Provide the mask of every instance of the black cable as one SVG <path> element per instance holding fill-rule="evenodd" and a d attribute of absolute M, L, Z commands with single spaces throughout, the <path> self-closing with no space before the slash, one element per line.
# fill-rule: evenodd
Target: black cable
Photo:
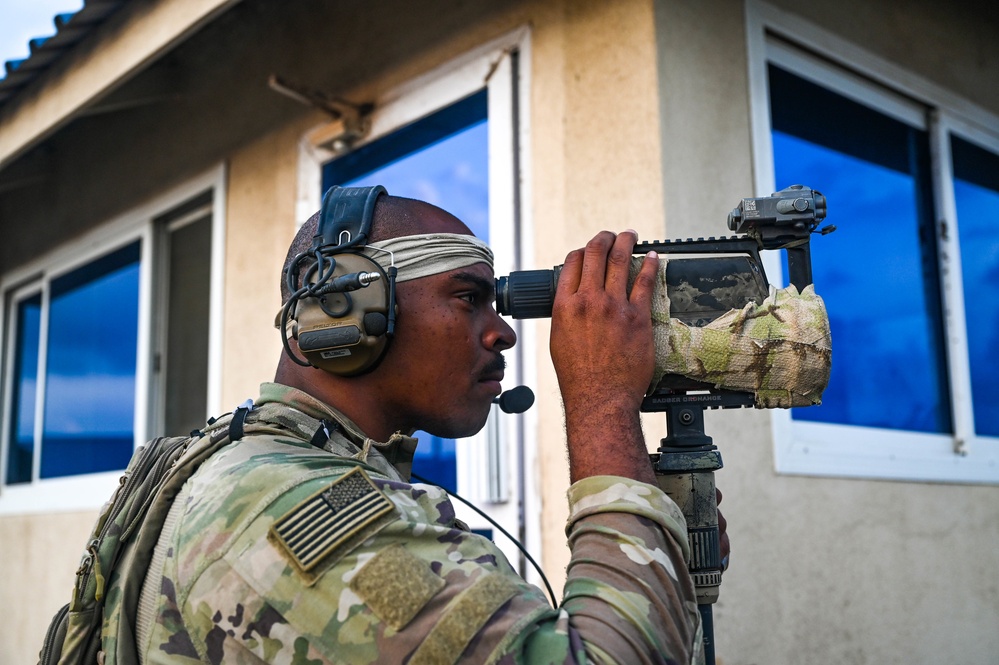
<path fill-rule="evenodd" d="M 281 313 L 280 325 L 283 348 L 290 359 L 300 366 L 311 367 L 311 363 L 297 356 L 291 349 L 288 341 L 287 328 L 288 318 L 302 296 L 319 297 L 318 291 L 333 277 L 336 267 L 336 260 L 330 255 L 333 248 L 329 246 L 315 246 L 309 250 L 298 255 L 292 262 L 286 275 L 286 285 L 292 294 L 282 308 Z M 312 257 L 316 261 L 307 271 L 303 278 L 303 285 L 299 287 L 300 263 Z M 317 276 L 315 282 L 306 282 L 307 278 L 314 271 Z"/>
<path fill-rule="evenodd" d="M 307 285 L 309 294 L 316 295 L 317 289 L 323 286 L 333 277 L 336 267 L 336 261 L 333 257 L 331 252 L 322 248 L 316 248 L 314 254 L 316 261 L 314 268 L 317 273 L 316 282 Z M 324 268 L 325 263 L 328 263 L 328 267 Z"/>
<path fill-rule="evenodd" d="M 441 489 L 454 498 L 457 499 L 484 518 L 511 541 L 534 567 L 540 576 L 551 599 L 553 608 L 558 608 L 559 604 L 556 599 L 554 592 L 543 571 L 539 565 L 522 544 L 518 540 L 484 512 L 473 504 L 456 493 L 449 490 L 415 473 L 410 473 L 411 477 L 423 483 L 435 486 Z"/>
<path fill-rule="evenodd" d="M 386 333 L 390 338 L 394 336 L 394 332 L 396 321 L 396 289 L 397 269 L 394 264 L 389 267 L 387 272 L 389 287 L 389 296 Z"/>

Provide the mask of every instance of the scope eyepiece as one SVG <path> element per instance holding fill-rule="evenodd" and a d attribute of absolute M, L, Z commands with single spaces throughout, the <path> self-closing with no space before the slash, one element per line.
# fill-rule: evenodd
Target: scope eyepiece
<path fill-rule="evenodd" d="M 496 309 L 499 314 L 511 316 L 516 319 L 546 318 L 551 316 L 556 286 L 561 266 L 554 269 L 517 271 L 496 280 Z"/>

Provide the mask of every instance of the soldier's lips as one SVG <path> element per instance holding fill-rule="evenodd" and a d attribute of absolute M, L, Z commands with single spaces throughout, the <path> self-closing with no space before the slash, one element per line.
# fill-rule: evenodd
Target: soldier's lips
<path fill-rule="evenodd" d="M 502 391 L 500 384 L 504 377 L 506 363 L 501 353 L 495 353 L 489 362 L 483 367 L 479 378 L 478 383 L 483 386 L 490 392 L 492 397 L 498 396 Z"/>
<path fill-rule="evenodd" d="M 479 385 L 483 386 L 495 396 L 499 395 L 502 391 L 501 382 L 503 378 L 503 373 L 491 374 L 485 376 L 478 381 Z"/>

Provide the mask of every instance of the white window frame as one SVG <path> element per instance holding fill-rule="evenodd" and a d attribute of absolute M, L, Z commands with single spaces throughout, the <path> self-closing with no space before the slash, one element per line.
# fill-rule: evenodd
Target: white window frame
<path fill-rule="evenodd" d="M 971 102 L 796 15 L 758 0 L 747 0 L 746 14 L 752 141 L 756 195 L 763 196 L 775 191 L 767 67 L 771 61 L 832 91 L 872 107 L 878 111 L 929 132 L 937 219 L 948 224 L 949 232 L 938 247 L 950 395 L 954 433 L 944 435 L 793 420 L 789 411 L 771 411 L 775 466 L 779 473 L 825 476 L 958 483 L 999 483 L 999 438 L 974 435 L 969 362 L 950 153 L 950 133 L 979 144 L 999 153 L 999 118 Z M 782 273 L 778 256 L 768 256 L 766 270 L 774 276 Z M 816 242 L 814 251 L 821 252 L 821 239 Z M 822 190 L 821 183 L 804 183 Z M 832 340 L 835 363 L 836 341 Z M 815 285 L 821 295 L 822 284 Z"/>
<path fill-rule="evenodd" d="M 520 256 L 533 256 L 530 207 L 522 203 L 519 211 L 514 209 L 513 200 L 530 201 L 529 145 L 530 31 L 526 26 L 503 35 L 383 94 L 375 101 L 369 133 L 353 147 L 363 146 L 487 87 L 488 93 L 489 192 L 489 238 L 495 257 L 495 273 L 499 276 L 521 268 Z M 525 432 L 537 431 L 537 415 L 531 410 L 521 415 L 493 414 L 484 429 L 478 435 L 457 441 L 458 493 L 485 510 L 536 555 L 541 545 L 540 500 L 536 442 L 526 440 Z M 302 225 L 321 205 L 321 166 L 337 156 L 314 142 L 314 136 L 329 136 L 322 126 L 304 133 L 299 145 L 297 222 Z M 522 383 L 536 384 L 536 339 L 518 322 L 511 322 L 518 335 L 518 345 L 507 355 L 506 389 Z M 458 516 L 474 528 L 494 528 L 464 506 L 455 501 Z M 518 550 L 498 532 L 494 540 L 513 563 L 521 559 Z M 515 81 L 512 66 L 512 53 L 520 60 Z M 513 114 L 514 84 L 517 91 L 517 115 Z M 515 166 L 519 171 L 519 184 L 514 177 Z"/>
<path fill-rule="evenodd" d="M 150 375 L 154 288 L 153 282 L 154 220 L 184 202 L 209 190 L 213 191 L 212 218 L 212 255 L 209 334 L 208 413 L 217 412 L 221 394 L 222 308 L 223 300 L 226 169 L 220 165 L 168 191 L 162 195 L 103 224 L 75 240 L 59 245 L 24 265 L 0 276 L 0 293 L 4 298 L 4 306 L 0 310 L 0 328 L 5 335 L 2 414 L 4 426 L 0 436 L 0 515 L 33 514 L 97 509 L 107 500 L 119 482 L 122 470 L 44 479 L 38 478 L 38 464 L 34 464 L 32 480 L 25 484 L 5 485 L 11 402 L 13 337 L 7 316 L 6 296 L 17 297 L 36 290 L 47 290 L 52 280 L 137 240 L 141 241 L 139 276 L 139 295 L 134 427 L 134 447 L 142 445 L 150 436 L 151 400 L 157 399 Z M 35 407 L 36 433 L 44 414 L 44 391 L 45 349 L 41 348 Z M 43 292 L 41 335 L 44 340 L 47 321 L 46 296 Z M 41 455 L 37 439 L 33 454 Z"/>

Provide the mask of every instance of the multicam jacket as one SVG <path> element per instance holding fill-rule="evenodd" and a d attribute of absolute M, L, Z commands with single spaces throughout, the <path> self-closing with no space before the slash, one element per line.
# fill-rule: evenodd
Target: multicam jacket
<path fill-rule="evenodd" d="M 567 530 L 572 553 L 562 606 L 554 610 L 538 588 L 523 581 L 491 541 L 468 531 L 457 521 L 450 501 L 440 488 L 407 482 L 415 440 L 397 434 L 389 444 L 373 444 L 343 415 L 298 390 L 264 383 L 260 400 L 248 417 L 247 435 L 207 460 L 177 496 L 163 531 L 143 589 L 137 621 L 137 646 L 146 664 L 241 663 L 407 663 L 411 665 L 456 663 L 688 663 L 702 660 L 700 625 L 692 586 L 685 569 L 686 530 L 680 510 L 656 487 L 618 477 L 591 477 L 569 487 L 570 515 Z M 318 447 L 312 434 L 322 428 L 330 437 Z"/>

